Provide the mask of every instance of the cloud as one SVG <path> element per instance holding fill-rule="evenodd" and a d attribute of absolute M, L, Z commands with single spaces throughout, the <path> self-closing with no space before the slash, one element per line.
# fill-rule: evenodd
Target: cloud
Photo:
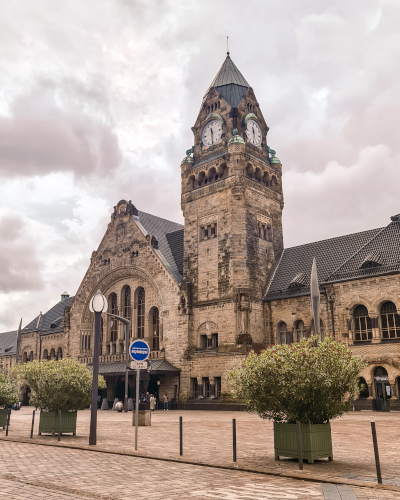
<path fill-rule="evenodd" d="M 400 173 L 398 166 L 400 155 L 394 155 L 385 144 L 372 147 L 366 147 L 361 150 L 355 163 L 351 165 L 342 165 L 335 161 L 330 162 L 322 172 L 288 172 L 283 175 L 283 185 L 286 199 L 283 222 L 285 245 L 287 247 L 385 226 L 390 223 L 390 216 L 398 212 Z M 292 217 L 296 210 L 299 215 Z"/>
<path fill-rule="evenodd" d="M 21 276 L 13 283 L 6 265 L 4 293 L 0 292 L 0 328 L 17 324 L 18 316 L 33 316 L 56 301 L 65 288 L 74 294 L 88 266 L 92 249 L 97 248 L 113 208 L 120 199 L 131 199 L 138 209 L 182 223 L 180 204 L 180 163 L 186 150 L 194 144 L 192 130 L 203 96 L 225 58 L 226 35 L 230 36 L 230 56 L 253 88 L 270 129 L 268 141 L 283 163 L 285 204 L 284 215 L 285 246 L 289 246 L 388 224 L 390 215 L 400 212 L 397 193 L 400 144 L 397 137 L 400 95 L 400 74 L 396 71 L 400 48 L 399 32 L 400 12 L 399 2 L 379 0 L 314 0 L 281 2 L 254 0 L 248 9 L 239 0 L 219 1 L 170 0 L 149 2 L 145 0 L 72 1 L 56 4 L 50 0 L 34 0 L 24 3 L 0 1 L 3 7 L 0 22 L 0 189 L 5 229 L 1 243 L 11 264 L 21 257 Z M 28 243 L 31 255 L 21 253 Z M 16 217 L 14 225 L 7 222 L 11 216 Z M 36 275 L 38 290 L 33 291 Z"/>
<path fill-rule="evenodd" d="M 117 136 L 112 132 L 112 125 L 93 115 L 93 110 L 85 111 L 84 103 L 88 108 L 89 98 L 97 98 L 94 91 L 90 93 L 75 82 L 68 82 L 36 81 L 29 94 L 19 95 L 11 105 L 12 116 L 0 118 L 0 174 L 4 177 L 45 175 L 56 172 L 73 172 L 78 178 L 93 175 L 100 177 L 108 176 L 119 166 L 121 159 Z"/>
<path fill-rule="evenodd" d="M 41 269 L 41 263 L 35 250 L 36 248 L 35 239 L 27 223 L 20 215 L 15 213 L 5 212 L 0 215 L 0 292 L 6 293 L 10 293 L 29 290 L 30 291 L 40 290 L 44 285 Z"/>

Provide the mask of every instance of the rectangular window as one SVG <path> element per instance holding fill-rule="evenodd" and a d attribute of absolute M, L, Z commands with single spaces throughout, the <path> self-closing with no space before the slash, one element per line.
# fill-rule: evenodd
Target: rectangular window
<path fill-rule="evenodd" d="M 192 393 L 194 398 L 198 398 L 199 394 L 198 387 L 198 383 L 196 378 L 192 378 Z"/>
<path fill-rule="evenodd" d="M 206 335 L 201 335 L 200 338 L 200 349 L 206 349 L 208 346 L 208 340 Z"/>
<path fill-rule="evenodd" d="M 88 347 L 86 347 L 90 350 L 91 347 L 90 346 L 91 337 L 89 334 L 88 339 Z"/>
<path fill-rule="evenodd" d="M 221 393 L 221 377 L 215 377 L 215 397 L 218 398 L 220 397 Z"/>
<path fill-rule="evenodd" d="M 211 227 L 211 235 L 215 235 L 215 227 Z"/>
<path fill-rule="evenodd" d="M 218 334 L 216 333 L 217 334 L 212 334 L 212 347 L 214 348 L 218 348 Z"/>
<path fill-rule="evenodd" d="M 204 237 L 207 238 L 208 236 L 208 229 L 204 229 Z"/>
<path fill-rule="evenodd" d="M 203 381 L 204 379 L 205 394 L 205 398 L 210 398 L 211 394 L 210 389 L 210 383 L 208 378 L 204 378 Z"/>

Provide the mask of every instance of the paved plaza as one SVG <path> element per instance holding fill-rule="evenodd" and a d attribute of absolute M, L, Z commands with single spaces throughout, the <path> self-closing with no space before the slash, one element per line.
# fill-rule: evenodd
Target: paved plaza
<path fill-rule="evenodd" d="M 233 470 L 220 469 L 127 456 L 99 453 L 68 448 L 50 447 L 3 441 L 0 447 L 0 498 L 27 500 L 38 499 L 57 500 L 109 499 L 117 500 L 148 499 L 156 497 L 166 500 L 204 500 L 208 499 L 231 500 L 272 500 L 276 499 L 309 500 L 400 499 L 400 492 L 381 491 L 368 488 L 353 488 L 264 475 Z"/>
<path fill-rule="evenodd" d="M 45 498 L 116 498 L 149 498 L 155 494 L 164 499 L 199 498 L 244 499 L 285 498 L 342 500 L 384 498 L 400 498 L 400 460 L 398 451 L 400 443 L 400 413 L 382 413 L 352 412 L 332 422 L 334 461 L 321 460 L 313 464 L 304 463 L 304 472 L 299 472 L 297 461 L 288 459 L 274 460 L 272 424 L 246 412 L 159 411 L 152 414 L 152 427 L 139 427 L 138 457 L 134 457 L 134 428 L 132 424 L 132 411 L 127 414 L 108 411 L 98 411 L 98 443 L 96 449 L 112 452 L 104 454 L 82 448 L 88 448 L 89 418 L 91 413 L 86 410 L 78 413 L 77 437 L 62 435 L 61 446 L 39 446 L 38 443 L 57 444 L 57 437 L 45 435 L 39 436 L 37 420 L 33 439 L 29 438 L 33 408 L 23 407 L 19 412 L 13 412 L 8 439 L 0 429 L 0 498 Z M 376 478 L 370 423 L 372 415 L 376 422 L 384 485 L 392 489 L 364 488 L 366 484 L 374 485 Z M 237 421 L 238 462 L 232 462 L 232 417 Z M 183 416 L 183 457 L 179 457 L 179 416 Z M 226 468 L 211 468 L 203 465 L 217 465 Z M 148 456 L 165 460 L 157 460 L 144 458 Z M 180 460 L 192 463 L 176 463 Z M 255 474 L 244 470 L 260 472 Z"/>

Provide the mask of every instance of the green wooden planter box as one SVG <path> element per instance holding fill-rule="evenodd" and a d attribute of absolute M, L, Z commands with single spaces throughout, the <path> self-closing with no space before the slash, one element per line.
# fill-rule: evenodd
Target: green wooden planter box
<path fill-rule="evenodd" d="M 48 433 L 54 435 L 58 434 L 58 412 L 48 412 L 40 411 L 39 432 L 39 436 L 43 433 Z M 71 433 L 76 436 L 76 431 L 77 411 L 73 412 L 61 412 L 61 433 Z"/>
<path fill-rule="evenodd" d="M 320 458 L 329 458 L 329 460 L 333 460 L 331 433 L 330 422 L 326 424 L 311 424 L 301 425 L 302 456 L 303 460 L 306 459 L 310 463 L 314 463 L 314 460 Z M 282 423 L 278 423 L 274 422 L 274 438 L 275 460 L 279 460 L 279 457 L 289 457 L 298 458 L 296 424 Z"/>
<path fill-rule="evenodd" d="M 0 428 L 1 426 L 4 430 L 6 426 L 7 409 L 0 409 Z"/>

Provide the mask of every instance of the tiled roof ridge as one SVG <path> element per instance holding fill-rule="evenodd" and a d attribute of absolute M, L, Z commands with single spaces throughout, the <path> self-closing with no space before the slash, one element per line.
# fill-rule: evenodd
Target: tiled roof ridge
<path fill-rule="evenodd" d="M 355 252 L 344 262 L 337 268 L 332 272 L 330 274 L 325 280 L 325 282 L 328 282 L 330 277 L 333 276 L 352 259 L 358 254 L 368 245 L 375 239 L 393 223 L 388 224 L 390 225 L 384 227 L 361 247 Z"/>
<path fill-rule="evenodd" d="M 265 297 L 269 292 L 269 290 L 272 284 L 276 273 L 278 269 L 284 254 L 285 253 L 285 249 L 283 249 L 279 258 L 276 263 L 274 268 L 270 279 L 266 290 L 264 294 Z"/>

